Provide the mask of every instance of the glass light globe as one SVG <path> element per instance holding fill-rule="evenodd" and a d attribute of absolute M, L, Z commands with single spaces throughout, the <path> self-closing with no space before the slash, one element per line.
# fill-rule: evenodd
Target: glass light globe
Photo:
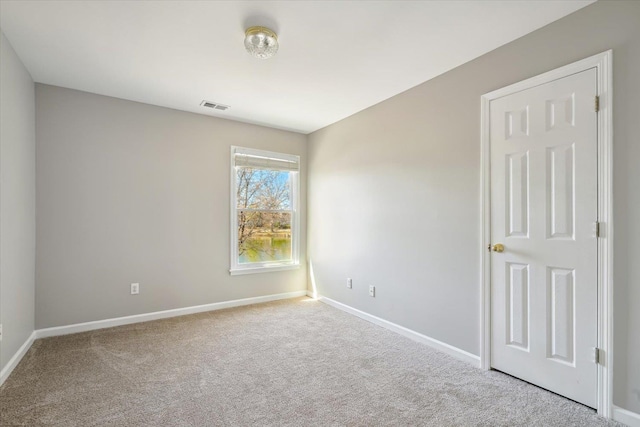
<path fill-rule="evenodd" d="M 247 51 L 253 56 L 262 59 L 267 59 L 273 56 L 278 50 L 278 44 L 277 35 L 271 30 L 265 27 L 255 26 L 257 27 L 251 27 L 246 30 L 244 44 Z"/>

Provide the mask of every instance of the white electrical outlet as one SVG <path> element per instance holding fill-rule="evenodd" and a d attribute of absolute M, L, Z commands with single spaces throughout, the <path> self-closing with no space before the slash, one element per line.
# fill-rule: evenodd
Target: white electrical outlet
<path fill-rule="evenodd" d="M 351 278 L 347 278 L 347 288 L 351 289 L 352 287 L 352 280 Z"/>
<path fill-rule="evenodd" d="M 130 291 L 131 289 L 131 295 L 135 295 L 139 294 L 139 283 L 132 283 L 131 286 Z"/>
<path fill-rule="evenodd" d="M 375 286 L 371 285 L 369 287 L 369 296 L 374 297 L 375 297 Z"/>

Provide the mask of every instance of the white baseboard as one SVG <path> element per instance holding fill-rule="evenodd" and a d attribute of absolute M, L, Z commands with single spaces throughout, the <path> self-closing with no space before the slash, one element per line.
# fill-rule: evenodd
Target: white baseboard
<path fill-rule="evenodd" d="M 307 291 L 299 291 L 234 300 L 176 309 L 155 312 L 89 322 L 35 330 L 36 338 L 43 338 L 76 333 L 89 331 L 161 319 L 222 309 L 242 306 L 298 297 L 307 295 Z"/>
<path fill-rule="evenodd" d="M 640 414 L 615 406 L 613 408 L 613 419 L 630 427 L 640 427 Z"/>
<path fill-rule="evenodd" d="M 372 315 L 326 297 L 317 296 L 318 300 L 346 312 L 404 336 L 418 342 L 448 354 L 458 359 L 466 362 L 476 367 L 480 367 L 480 357 L 453 346 L 414 331 L 381 318 Z M 314 294 L 308 291 L 307 295 L 314 298 Z"/>
<path fill-rule="evenodd" d="M 34 330 L 31 334 L 23 344 L 8 362 L 4 368 L 0 372 L 0 386 L 2 385 L 12 372 L 30 348 L 36 338 L 36 333 Z"/>

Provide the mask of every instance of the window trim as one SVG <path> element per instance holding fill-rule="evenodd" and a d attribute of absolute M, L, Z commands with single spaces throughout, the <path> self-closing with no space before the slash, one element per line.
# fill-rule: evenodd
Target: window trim
<path fill-rule="evenodd" d="M 230 155 L 230 268 L 230 275 L 238 275 L 298 269 L 300 265 L 300 213 L 299 204 L 300 194 L 299 190 L 300 184 L 300 171 L 290 171 L 291 191 L 291 229 L 292 247 L 291 260 L 283 262 L 260 262 L 244 264 L 239 264 L 238 259 L 237 186 L 237 176 L 235 162 L 235 157 L 237 153 L 297 162 L 300 169 L 300 156 L 296 155 L 248 148 L 237 146 L 231 146 Z"/>

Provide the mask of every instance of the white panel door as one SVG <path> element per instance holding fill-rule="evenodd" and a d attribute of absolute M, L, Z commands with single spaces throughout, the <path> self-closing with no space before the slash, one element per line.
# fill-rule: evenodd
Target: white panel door
<path fill-rule="evenodd" d="M 497 369 L 592 407 L 596 407 L 597 368 L 593 356 L 597 341 L 597 244 L 594 225 L 597 220 L 597 120 L 595 108 L 596 86 L 596 69 L 592 69 L 491 101 L 490 109 L 491 191 L 491 243 L 504 245 L 504 252 L 491 251 L 491 367 Z"/>

